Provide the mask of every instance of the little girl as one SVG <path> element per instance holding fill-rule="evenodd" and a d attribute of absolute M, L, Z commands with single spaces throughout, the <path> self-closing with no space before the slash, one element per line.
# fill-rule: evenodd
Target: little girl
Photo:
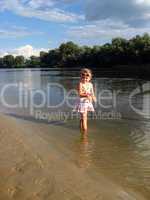
<path fill-rule="evenodd" d="M 94 94 L 93 85 L 91 82 L 92 77 L 92 73 L 90 69 L 86 68 L 85 68 L 81 70 L 80 75 L 81 78 L 80 79 L 77 90 L 78 92 L 79 98 L 75 106 L 74 112 L 75 111 L 80 112 L 80 117 L 81 115 L 80 122 L 80 128 L 81 132 L 83 131 L 84 133 L 87 132 L 87 112 L 90 111 L 94 112 L 94 108 L 92 102 L 97 100 Z"/>

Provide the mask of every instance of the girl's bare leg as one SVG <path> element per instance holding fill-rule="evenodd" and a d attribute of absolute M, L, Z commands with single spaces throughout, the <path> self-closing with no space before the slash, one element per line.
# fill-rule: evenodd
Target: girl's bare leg
<path fill-rule="evenodd" d="M 83 132 L 86 133 L 87 131 L 87 112 L 83 113 L 81 113 L 80 125 L 80 129 L 82 133 Z"/>
<path fill-rule="evenodd" d="M 86 111 L 83 115 L 83 127 L 84 131 L 87 131 L 87 113 Z"/>
<path fill-rule="evenodd" d="M 80 125 L 80 132 L 84 131 L 83 130 L 83 120 L 82 115 L 81 113 Z"/>

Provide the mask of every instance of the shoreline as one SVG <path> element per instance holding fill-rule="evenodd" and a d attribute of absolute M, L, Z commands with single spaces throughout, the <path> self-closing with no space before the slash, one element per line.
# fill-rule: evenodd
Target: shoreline
<path fill-rule="evenodd" d="M 43 124 L 17 119 L 8 115 L 0 114 L 0 187 L 0 199 L 13 199 L 18 200 L 22 199 L 49 200 L 55 200 L 60 199 L 64 200 L 69 199 L 97 200 L 104 199 L 115 200 L 119 199 L 128 200 L 142 200 L 146 199 L 139 194 L 132 191 L 126 191 L 120 186 L 110 180 L 101 174 L 97 174 L 93 172 L 93 176 L 89 176 L 88 170 L 77 166 L 72 160 L 72 155 L 63 144 L 59 138 L 59 133 L 60 129 L 55 125 Z M 47 137 L 41 137 L 43 132 Z M 56 132 L 56 138 L 54 134 L 50 134 Z M 61 127 L 61 129 L 65 129 L 65 127 Z"/>

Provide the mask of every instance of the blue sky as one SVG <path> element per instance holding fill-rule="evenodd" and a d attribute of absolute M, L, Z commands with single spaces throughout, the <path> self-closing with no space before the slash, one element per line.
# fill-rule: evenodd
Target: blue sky
<path fill-rule="evenodd" d="M 0 0 L 0 55 L 2 56 L 12 52 L 15 55 L 22 54 L 26 56 L 33 54 L 37 55 L 42 50 L 46 50 L 58 47 L 63 42 L 69 41 L 71 40 L 80 45 L 98 45 L 106 42 L 110 42 L 113 37 L 121 37 L 130 38 L 138 34 L 142 34 L 146 32 L 150 33 L 150 0 L 127 0 L 125 1 L 115 0 L 46 0 Z"/>

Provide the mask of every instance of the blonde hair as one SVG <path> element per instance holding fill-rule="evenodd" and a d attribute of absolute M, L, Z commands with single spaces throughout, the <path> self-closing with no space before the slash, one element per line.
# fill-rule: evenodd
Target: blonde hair
<path fill-rule="evenodd" d="M 90 74 L 90 78 L 92 78 L 92 70 L 88 68 L 83 68 L 82 70 L 81 68 L 80 75 L 80 76 L 84 73 Z"/>

